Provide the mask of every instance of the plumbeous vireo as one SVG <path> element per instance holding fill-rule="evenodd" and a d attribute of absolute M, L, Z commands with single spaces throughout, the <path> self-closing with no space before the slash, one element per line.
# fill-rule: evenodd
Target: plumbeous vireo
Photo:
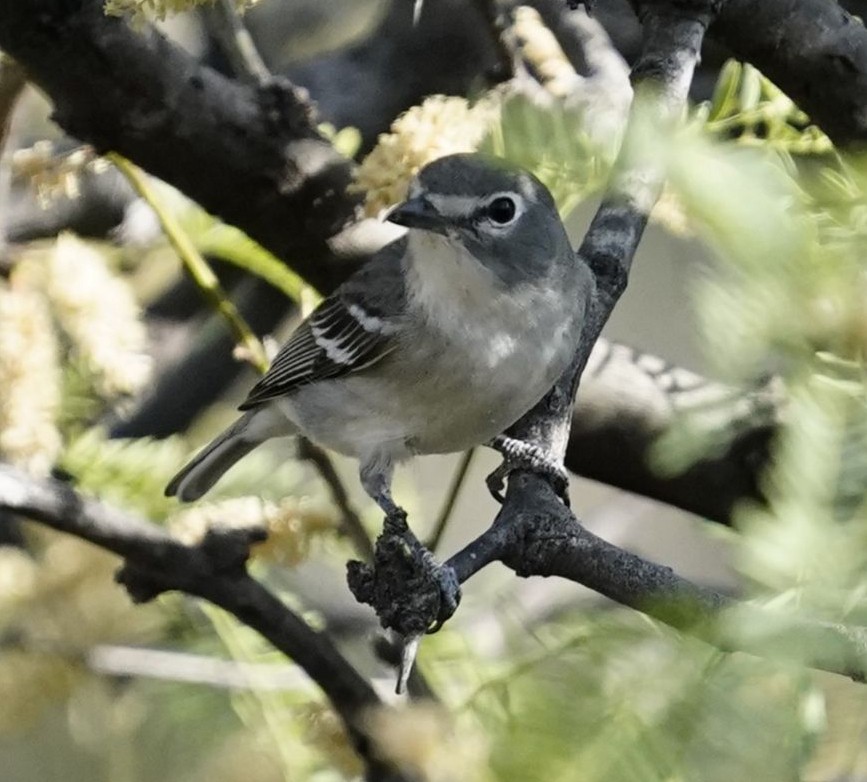
<path fill-rule="evenodd" d="M 165 492 L 188 501 L 199 498 L 238 460 L 269 438 L 300 433 L 324 447 L 359 459 L 362 486 L 388 516 L 399 511 L 389 490 L 395 465 L 413 455 L 456 452 L 493 440 L 538 402 L 567 367 L 578 346 L 587 305 L 594 288 L 592 271 L 573 251 L 549 190 L 530 173 L 477 154 L 458 154 L 440 158 L 423 168 L 410 186 L 408 199 L 386 215 L 389 221 L 408 228 L 406 235 L 385 247 L 322 302 L 281 348 L 269 369 L 240 407 L 244 414 L 194 458 L 171 482 Z"/>

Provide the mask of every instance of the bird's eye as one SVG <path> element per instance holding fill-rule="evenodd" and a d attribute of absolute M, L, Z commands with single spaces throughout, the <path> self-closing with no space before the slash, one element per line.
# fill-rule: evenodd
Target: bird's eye
<path fill-rule="evenodd" d="M 486 216 L 494 223 L 501 225 L 509 224 L 514 218 L 517 210 L 515 202 L 512 198 L 505 196 L 501 196 L 492 200 L 487 206 L 485 212 Z"/>

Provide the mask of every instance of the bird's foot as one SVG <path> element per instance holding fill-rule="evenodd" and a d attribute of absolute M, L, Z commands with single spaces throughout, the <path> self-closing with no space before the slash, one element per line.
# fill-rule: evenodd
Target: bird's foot
<path fill-rule="evenodd" d="M 439 563 L 428 549 L 420 543 L 406 522 L 406 514 L 398 508 L 386 516 L 382 532 L 376 543 L 373 565 L 353 561 L 348 564 L 348 584 L 356 599 L 373 607 L 383 627 L 392 630 L 402 638 L 404 651 L 402 655 L 398 686 L 398 692 L 402 691 L 412 666 L 421 636 L 439 630 L 455 611 L 460 601 L 461 592 L 456 573 L 452 568 Z"/>
<path fill-rule="evenodd" d="M 499 435 L 487 444 L 503 455 L 503 462 L 486 479 L 488 490 L 496 500 L 502 504 L 504 500 L 505 481 L 509 474 L 516 470 L 525 470 L 543 475 L 549 480 L 557 494 L 567 507 L 571 506 L 568 491 L 569 481 L 567 472 L 562 465 L 555 461 L 539 447 L 504 435 Z"/>

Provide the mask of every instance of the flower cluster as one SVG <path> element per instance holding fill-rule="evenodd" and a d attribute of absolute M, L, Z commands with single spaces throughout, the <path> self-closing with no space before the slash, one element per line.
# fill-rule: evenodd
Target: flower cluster
<path fill-rule="evenodd" d="M 105 399 L 134 393 L 141 389 L 150 377 L 151 361 L 146 352 L 147 337 L 139 307 L 129 286 L 109 269 L 102 254 L 93 246 L 69 234 L 60 234 L 48 259 L 47 291 L 55 316 L 94 380 L 96 391 Z"/>
<path fill-rule="evenodd" d="M 109 15 L 129 17 L 134 23 L 141 23 L 147 20 L 154 19 L 163 20 L 169 16 L 191 10 L 206 4 L 212 4 L 215 0 L 105 0 L 105 13 Z M 254 4 L 258 0 L 233 0 L 238 12 L 242 12 Z"/>
<path fill-rule="evenodd" d="M 545 24 L 537 10 L 529 6 L 520 6 L 514 10 L 513 23 L 509 30 L 515 48 L 519 50 L 523 59 L 530 65 L 541 85 L 555 98 L 566 98 L 571 96 L 578 85 L 583 81 L 567 58 L 555 36 Z"/>
<path fill-rule="evenodd" d="M 9 285 L 0 287 L 0 457 L 35 473 L 47 474 L 60 449 L 61 439 L 56 423 L 60 405 L 60 370 L 58 362 L 58 348 L 47 303 L 42 294 L 17 280 L 13 275 Z"/>

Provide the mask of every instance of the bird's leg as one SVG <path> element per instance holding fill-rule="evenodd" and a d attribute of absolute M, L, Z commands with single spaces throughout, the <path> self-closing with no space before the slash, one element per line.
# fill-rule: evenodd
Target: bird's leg
<path fill-rule="evenodd" d="M 567 507 L 570 503 L 568 492 L 568 476 L 564 467 L 553 459 L 539 447 L 502 434 L 489 441 L 487 445 L 502 454 L 504 462 L 486 478 L 487 487 L 494 498 L 502 504 L 504 500 L 503 492 L 507 476 L 514 470 L 525 470 L 541 474 L 547 478 Z"/>
<path fill-rule="evenodd" d="M 454 569 L 438 562 L 433 555 L 416 537 L 407 524 L 405 512 L 393 501 L 390 491 L 392 464 L 382 459 L 363 463 L 360 473 L 364 488 L 386 514 L 382 532 L 376 542 L 373 564 L 349 562 L 348 577 L 350 589 L 359 601 L 373 606 L 383 626 L 392 630 L 402 639 L 402 651 L 397 691 L 402 690 L 410 673 L 421 636 L 439 629 L 455 611 L 460 599 L 460 585 Z"/>
<path fill-rule="evenodd" d="M 406 524 L 406 512 L 394 502 L 391 493 L 391 482 L 394 470 L 394 464 L 389 460 L 381 458 L 362 463 L 360 470 L 360 479 L 363 487 L 366 492 L 384 512 L 388 521 Z"/>

